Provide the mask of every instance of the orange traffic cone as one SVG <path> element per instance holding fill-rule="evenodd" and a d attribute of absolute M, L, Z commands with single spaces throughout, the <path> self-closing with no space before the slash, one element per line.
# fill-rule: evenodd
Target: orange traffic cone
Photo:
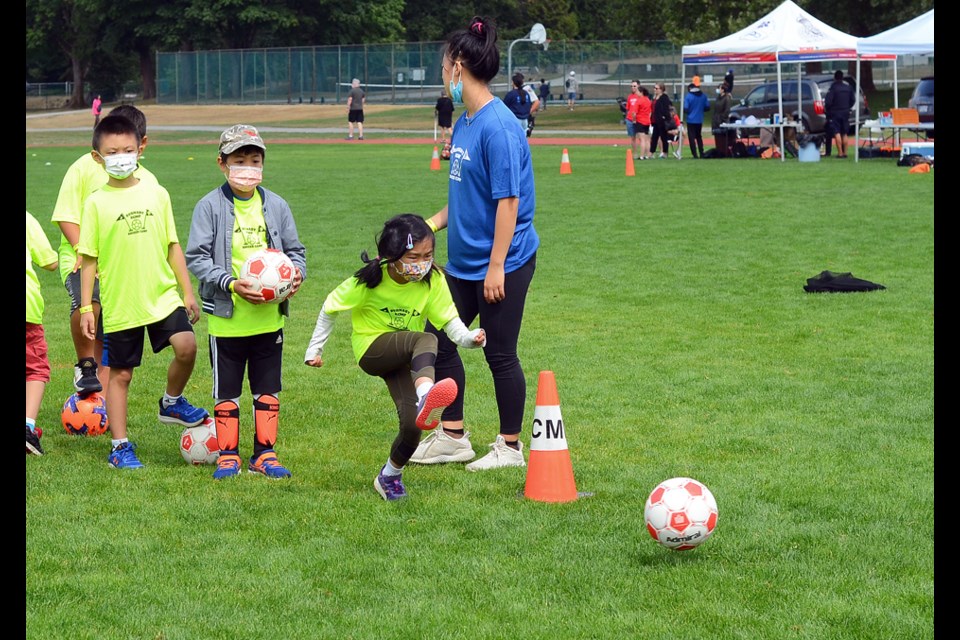
<path fill-rule="evenodd" d="M 555 379 L 553 371 L 541 371 L 539 378 L 524 496 L 528 499 L 545 502 L 567 502 L 576 500 L 578 496 L 561 416 Z"/>
<path fill-rule="evenodd" d="M 436 171 L 441 169 L 441 165 L 437 146 L 435 146 L 433 150 L 432 161 L 431 159 L 430 170 Z"/>
<path fill-rule="evenodd" d="M 626 152 L 626 165 L 625 176 L 634 176 L 635 174 L 634 160 L 632 155 L 632 151 L 629 147 Z"/>
<path fill-rule="evenodd" d="M 560 174 L 563 175 L 572 173 L 572 170 L 569 157 L 568 150 L 564 147 L 562 155 L 562 159 L 560 169 Z"/>

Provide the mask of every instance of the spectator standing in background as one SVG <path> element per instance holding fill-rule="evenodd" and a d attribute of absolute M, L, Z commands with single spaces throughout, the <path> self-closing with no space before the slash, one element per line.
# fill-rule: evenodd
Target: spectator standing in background
<path fill-rule="evenodd" d="M 693 81 L 688 87 L 688 92 L 684 98 L 683 109 L 686 118 L 688 142 L 693 158 L 703 157 L 703 150 L 702 128 L 705 116 L 705 111 L 709 110 L 709 99 L 701 90 L 699 76 L 695 76 Z"/>
<path fill-rule="evenodd" d="M 571 70 L 568 77 L 565 82 L 565 88 L 568 100 L 567 101 L 569 110 L 574 110 L 576 100 L 578 93 L 578 81 L 576 77 L 575 71 Z"/>
<path fill-rule="evenodd" d="M 540 105 L 539 110 L 542 111 L 546 109 L 546 104 L 549 98 L 550 92 L 550 84 L 543 78 L 541 78 L 539 88 Z"/>
<path fill-rule="evenodd" d="M 358 140 L 364 140 L 363 127 L 364 117 L 363 108 L 365 104 L 365 93 L 360 87 L 360 79 L 354 78 L 347 98 L 348 114 L 348 122 L 349 132 L 347 140 L 353 140 L 354 124 L 356 124 L 358 132 Z"/>
<path fill-rule="evenodd" d="M 712 115 L 712 133 L 715 139 L 716 157 L 728 157 L 730 144 L 729 141 L 729 132 L 720 126 L 728 121 L 730 112 L 732 99 L 730 95 L 729 86 L 725 80 L 717 89 L 717 97 L 715 100 Z"/>
<path fill-rule="evenodd" d="M 437 123 L 441 130 L 441 142 L 447 142 L 452 136 L 452 115 L 454 111 L 454 105 L 451 99 L 447 94 L 442 88 L 435 106 L 435 115 Z"/>
<path fill-rule="evenodd" d="M 99 124 L 101 116 L 102 110 L 102 103 L 101 96 L 98 94 L 94 99 L 92 103 L 92 113 L 94 116 L 94 128 Z"/>
<path fill-rule="evenodd" d="M 829 141 L 832 136 L 837 152 L 837 158 L 847 158 L 847 138 L 850 110 L 855 104 L 854 92 L 850 84 L 844 81 L 842 70 L 837 70 L 834 75 L 834 81 L 825 97 L 825 108 L 827 119 L 827 131 L 826 156 L 830 155 Z"/>

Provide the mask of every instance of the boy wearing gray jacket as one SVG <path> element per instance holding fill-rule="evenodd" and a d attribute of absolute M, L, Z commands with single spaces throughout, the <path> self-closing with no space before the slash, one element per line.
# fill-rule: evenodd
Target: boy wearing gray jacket
<path fill-rule="evenodd" d="M 274 449 L 277 438 L 284 320 L 289 313 L 289 298 L 277 304 L 269 302 L 245 280 L 239 277 L 241 267 L 249 256 L 265 248 L 279 249 L 290 258 L 296 269 L 292 297 L 306 276 L 305 249 L 300 241 L 290 207 L 281 196 L 261 186 L 266 146 L 255 127 L 237 124 L 221 133 L 217 163 L 227 181 L 200 199 L 194 210 L 186 253 L 187 268 L 198 279 L 202 310 L 207 314 L 211 366 L 213 377 L 214 416 L 220 453 L 213 478 L 222 479 L 239 475 L 242 461 L 239 452 L 239 403 L 245 369 L 253 401 L 254 429 L 253 452 L 247 470 L 273 478 L 286 478 L 292 475 L 278 460 Z"/>

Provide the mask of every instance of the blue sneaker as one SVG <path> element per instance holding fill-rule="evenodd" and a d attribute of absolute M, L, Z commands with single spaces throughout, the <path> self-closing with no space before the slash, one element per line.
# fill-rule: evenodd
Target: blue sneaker
<path fill-rule="evenodd" d="M 239 455 L 233 454 L 221 453 L 217 461 L 217 468 L 213 474 L 213 478 L 218 480 L 239 475 L 240 473 L 241 459 Z"/>
<path fill-rule="evenodd" d="M 382 468 L 374 482 L 374 486 L 378 493 L 387 501 L 393 501 L 405 498 L 408 496 L 400 475 L 392 476 L 384 475 Z"/>
<path fill-rule="evenodd" d="M 204 409 L 191 405 L 182 395 L 174 404 L 164 409 L 162 397 L 159 402 L 159 411 L 158 418 L 160 422 L 181 424 L 186 427 L 192 427 L 200 425 L 208 416 L 208 412 Z"/>
<path fill-rule="evenodd" d="M 248 468 L 250 472 L 260 473 L 270 478 L 288 478 L 292 476 L 291 472 L 280 464 L 274 451 L 272 450 L 266 450 L 255 458 L 251 458 L 250 463 Z"/>
<path fill-rule="evenodd" d="M 108 456 L 108 462 L 111 467 L 118 469 L 138 469 L 144 467 L 135 454 L 135 445 L 130 442 L 125 442 L 113 449 Z"/>

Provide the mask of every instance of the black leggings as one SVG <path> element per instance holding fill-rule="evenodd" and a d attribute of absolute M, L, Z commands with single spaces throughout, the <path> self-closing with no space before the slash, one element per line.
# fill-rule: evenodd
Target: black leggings
<path fill-rule="evenodd" d="M 418 400 L 414 383 L 417 378 L 424 377 L 435 379 L 435 365 L 437 350 L 437 337 L 433 334 L 424 332 L 398 331 L 378 336 L 357 363 L 367 375 L 380 377 L 384 380 L 396 406 L 399 422 L 399 432 L 391 447 L 390 458 L 395 465 L 402 467 L 407 463 L 419 444 L 423 431 L 416 426 L 416 409 Z"/>
<path fill-rule="evenodd" d="M 505 299 L 499 303 L 489 305 L 483 297 L 483 281 L 464 280 L 445 274 L 461 319 L 468 327 L 479 316 L 479 326 L 485 330 L 487 340 L 484 355 L 492 375 L 500 422 L 499 432 L 507 436 L 521 433 L 526 397 L 526 382 L 517 351 L 517 347 L 526 297 L 536 266 L 536 254 L 525 265 L 504 276 Z M 438 335 L 438 350 L 436 373 L 438 379 L 452 378 L 458 383 L 458 393 L 454 402 L 443 411 L 442 421 L 463 421 L 463 404 L 466 385 L 464 367 L 456 346 L 442 333 L 428 324 L 427 328 Z"/>
<path fill-rule="evenodd" d="M 656 153 L 657 145 L 658 141 L 660 141 L 662 146 L 662 153 L 666 154 L 668 152 L 669 144 L 671 137 L 663 126 L 658 124 L 653 124 L 653 133 L 651 137 L 650 150 L 651 153 Z"/>

